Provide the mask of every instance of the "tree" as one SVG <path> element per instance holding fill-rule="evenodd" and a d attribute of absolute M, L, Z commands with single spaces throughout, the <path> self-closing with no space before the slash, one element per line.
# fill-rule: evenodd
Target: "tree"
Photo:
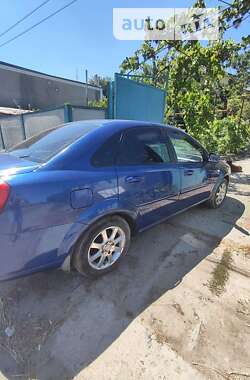
<path fill-rule="evenodd" d="M 101 87 L 103 91 L 103 97 L 101 100 L 97 101 L 89 101 L 88 105 L 91 107 L 103 108 L 107 108 L 108 104 L 108 84 L 110 80 L 111 82 L 111 78 L 107 77 L 101 77 L 96 74 L 89 80 L 89 84 L 96 85 Z"/>
<path fill-rule="evenodd" d="M 110 77 L 102 77 L 96 74 L 89 80 L 89 84 L 96 85 L 102 87 L 103 92 L 103 96 L 106 97 L 108 96 L 108 82 L 112 80 L 111 79 Z"/>
<path fill-rule="evenodd" d="M 185 129 L 211 149 L 217 148 L 222 154 L 229 150 L 235 153 L 246 146 L 248 142 L 249 124 L 249 102 L 245 101 L 244 112 L 241 112 L 242 96 L 244 89 L 249 81 L 249 36 L 245 36 L 239 44 L 231 40 L 220 40 L 210 42 L 206 45 L 202 45 L 199 41 L 144 41 L 140 48 L 130 57 L 126 57 L 121 66 L 121 73 L 133 73 L 142 76 L 144 82 L 153 84 L 167 89 L 166 121 Z M 249 10 L 249 2 L 236 0 L 231 5 L 220 12 L 220 23 L 221 37 L 228 27 L 238 27 L 248 14 Z M 194 7 L 205 7 L 204 0 L 198 0 Z M 224 142 L 219 145 L 219 139 Z M 215 134 L 215 138 L 210 137 Z"/>

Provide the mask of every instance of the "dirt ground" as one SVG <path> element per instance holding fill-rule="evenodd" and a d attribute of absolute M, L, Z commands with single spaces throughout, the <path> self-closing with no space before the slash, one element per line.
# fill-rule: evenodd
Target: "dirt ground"
<path fill-rule="evenodd" d="M 52 271 L 0 284 L 0 379 L 78 380 L 177 379 L 250 379 L 250 171 L 250 160 L 240 161 L 244 172 L 233 176 L 228 197 L 222 208 L 218 210 L 210 210 L 203 206 L 196 207 L 134 238 L 131 250 L 116 272 L 95 281 L 59 271 Z"/>

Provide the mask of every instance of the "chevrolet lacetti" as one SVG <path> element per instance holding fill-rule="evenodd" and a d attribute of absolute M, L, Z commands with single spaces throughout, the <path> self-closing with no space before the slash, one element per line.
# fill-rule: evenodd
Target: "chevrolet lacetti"
<path fill-rule="evenodd" d="M 51 268 L 69 267 L 83 274 L 97 276 L 107 272 L 116 267 L 120 260 L 128 251 L 132 234 L 161 222 L 171 216 L 205 201 L 210 208 L 218 208 L 223 202 L 227 193 L 230 171 L 229 166 L 216 155 L 208 152 L 195 140 L 180 129 L 148 122 L 108 120 L 74 122 L 45 131 L 0 154 L 0 244 L 1 254 L 0 279 L 4 280 Z"/>

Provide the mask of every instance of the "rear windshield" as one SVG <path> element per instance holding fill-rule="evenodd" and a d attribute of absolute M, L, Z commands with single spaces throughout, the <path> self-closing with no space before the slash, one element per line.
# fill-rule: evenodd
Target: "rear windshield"
<path fill-rule="evenodd" d="M 69 124 L 57 127 L 53 129 L 47 130 L 11 148 L 8 152 L 9 153 L 19 158 L 41 163 L 47 162 L 47 161 L 77 140 L 101 125 L 101 124 L 90 122 L 85 122 L 77 124 Z"/>

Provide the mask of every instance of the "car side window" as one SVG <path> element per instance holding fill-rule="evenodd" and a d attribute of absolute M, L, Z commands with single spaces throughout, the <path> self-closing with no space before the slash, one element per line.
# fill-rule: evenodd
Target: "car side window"
<path fill-rule="evenodd" d="M 202 162 L 203 160 L 203 156 L 202 149 L 194 143 L 186 135 L 177 133 L 174 133 L 169 136 L 174 148 L 178 161 L 179 162 Z"/>
<path fill-rule="evenodd" d="M 118 165 L 139 165 L 156 164 L 167 163 L 171 161 L 170 155 L 168 149 L 166 141 L 164 141 L 160 128 L 153 128 L 148 127 L 144 128 L 135 128 L 126 130 L 123 135 L 122 141 L 120 145 L 118 160 Z"/>
<path fill-rule="evenodd" d="M 111 137 L 104 142 L 97 150 L 92 157 L 91 162 L 95 167 L 109 167 L 114 165 L 116 159 L 120 137 L 121 133 L 117 133 Z"/>

